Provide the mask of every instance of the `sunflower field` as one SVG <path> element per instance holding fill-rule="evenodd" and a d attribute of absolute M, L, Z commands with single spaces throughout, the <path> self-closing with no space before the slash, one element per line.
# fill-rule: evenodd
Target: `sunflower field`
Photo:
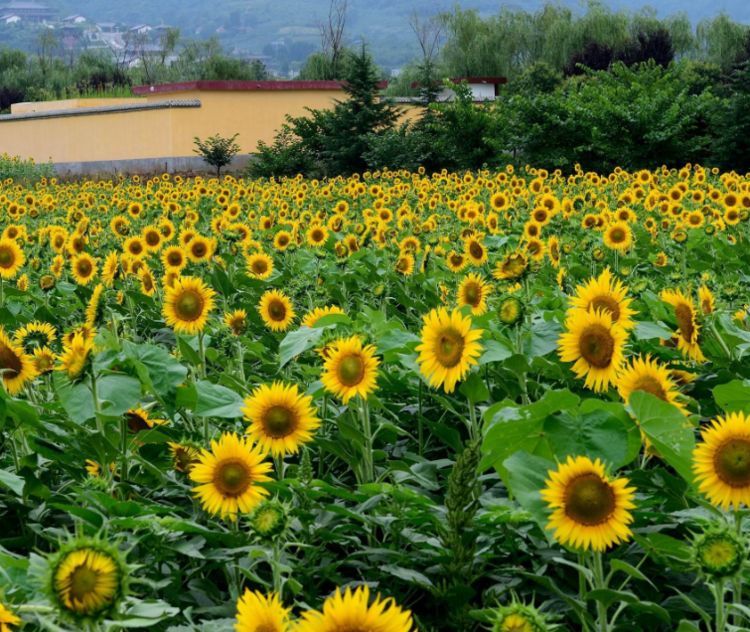
<path fill-rule="evenodd" d="M 678 170 L 564 174 L 531 168 L 459 173 L 384 171 L 327 180 L 157 177 L 63 182 L 50 178 L 29 186 L 0 181 L 0 525 L 0 630 L 115 630 L 277 632 L 544 631 L 549 630 L 718 632 L 750 629 L 747 508 L 750 490 L 750 178 L 690 165 Z"/>

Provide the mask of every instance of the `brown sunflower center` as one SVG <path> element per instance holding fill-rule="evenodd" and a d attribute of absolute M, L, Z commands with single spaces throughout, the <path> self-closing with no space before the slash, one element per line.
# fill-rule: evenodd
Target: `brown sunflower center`
<path fill-rule="evenodd" d="M 463 353 L 465 345 L 465 341 L 463 335 L 453 328 L 446 328 L 440 332 L 435 349 L 435 353 L 440 364 L 445 367 L 450 368 L 454 367 L 460 363 Z"/>
<path fill-rule="evenodd" d="M 159 232 L 153 231 L 146 234 L 146 242 L 151 246 L 157 246 L 160 242 L 160 237 Z"/>
<path fill-rule="evenodd" d="M 274 300 L 269 303 L 268 309 L 268 313 L 271 319 L 275 321 L 282 321 L 285 319 L 287 312 L 286 307 L 283 302 L 278 300 Z"/>
<path fill-rule="evenodd" d="M 95 591 L 98 583 L 99 576 L 97 572 L 86 565 L 82 564 L 75 569 L 71 574 L 70 579 L 70 596 L 77 601 L 83 601 L 89 595 Z"/>
<path fill-rule="evenodd" d="M 217 466 L 213 479 L 213 483 L 223 495 L 233 497 L 239 496 L 243 494 L 251 484 L 251 473 L 246 465 L 241 461 L 232 459 L 224 461 Z"/>
<path fill-rule="evenodd" d="M 680 333 L 685 340 L 689 342 L 694 342 L 693 338 L 695 331 L 693 313 L 692 309 L 688 304 L 681 303 L 675 307 L 675 315 Z"/>
<path fill-rule="evenodd" d="M 312 233 L 312 238 L 314 242 L 318 242 L 322 240 L 324 235 L 322 231 L 320 230 L 314 230 Z"/>
<path fill-rule="evenodd" d="M 92 271 L 92 265 L 88 259 L 83 259 L 78 262 L 77 266 L 77 271 L 80 276 L 85 277 L 90 275 Z"/>
<path fill-rule="evenodd" d="M 182 254 L 178 251 L 173 251 L 168 256 L 168 263 L 172 266 L 178 266 L 182 264 Z"/>
<path fill-rule="evenodd" d="M 142 253 L 143 249 L 142 244 L 139 242 L 132 242 L 129 247 L 129 250 L 131 254 L 138 255 Z"/>
<path fill-rule="evenodd" d="M 579 350 L 582 357 L 591 365 L 596 368 L 603 369 L 611 365 L 615 347 L 615 342 L 609 330 L 602 325 L 597 324 L 587 326 L 581 334 L 579 341 Z"/>
<path fill-rule="evenodd" d="M 207 246 L 202 242 L 197 242 L 192 245 L 191 249 L 194 256 L 199 258 L 205 256 L 207 252 Z"/>
<path fill-rule="evenodd" d="M 600 310 L 604 310 L 609 313 L 613 322 L 617 322 L 620 316 L 620 307 L 618 301 L 611 296 L 607 295 L 598 295 L 590 302 L 589 307 L 595 311 Z"/>
<path fill-rule="evenodd" d="M 667 400 L 667 394 L 661 383 L 655 378 L 649 375 L 639 376 L 635 383 L 633 390 L 636 391 L 643 391 L 651 394 L 665 401 Z"/>
<path fill-rule="evenodd" d="M 276 405 L 267 410 L 263 420 L 264 431 L 273 438 L 283 438 L 293 433 L 296 428 L 297 422 L 297 418 L 294 411 L 284 406 Z"/>
<path fill-rule="evenodd" d="M 286 235 L 282 235 L 278 237 L 278 241 L 277 242 L 280 246 L 284 246 L 288 245 L 289 241 L 289 237 Z"/>
<path fill-rule="evenodd" d="M 15 261 L 14 253 L 8 248 L 0 248 L 0 267 L 7 268 L 12 267 Z"/>
<path fill-rule="evenodd" d="M 14 378 L 20 374 L 23 368 L 21 360 L 13 350 L 13 349 L 5 345 L 0 344 L 0 370 L 4 379 L 10 379 Z"/>
<path fill-rule="evenodd" d="M 125 416 L 128 426 L 129 430 L 134 433 L 149 429 L 150 427 L 144 418 L 140 415 L 136 413 L 132 412 L 128 412 Z"/>
<path fill-rule="evenodd" d="M 481 300 L 481 293 L 480 289 L 476 283 L 468 283 L 464 288 L 464 299 L 467 303 L 473 307 L 477 307 Z"/>
<path fill-rule="evenodd" d="M 174 303 L 174 309 L 180 319 L 190 321 L 197 320 L 201 315 L 203 311 L 203 300 L 200 294 L 192 290 L 184 290 L 178 297 Z"/>
<path fill-rule="evenodd" d="M 484 254 L 484 249 L 480 243 L 473 241 L 469 247 L 469 251 L 472 257 L 476 259 L 481 259 Z"/>
<path fill-rule="evenodd" d="M 365 371 L 365 365 L 363 359 L 358 355 L 348 355 L 340 361 L 338 368 L 338 378 L 343 384 L 350 387 L 359 384 L 364 377 Z"/>
<path fill-rule="evenodd" d="M 721 481 L 731 487 L 741 488 L 750 485 L 750 440 L 742 438 L 735 438 L 727 441 L 718 448 L 714 456 L 713 463 L 716 474 Z"/>
<path fill-rule="evenodd" d="M 565 512 L 567 516 L 576 522 L 588 526 L 594 526 L 606 522 L 615 509 L 615 495 L 611 486 L 595 473 L 587 473 L 576 477 L 568 483 L 565 495 Z"/>
<path fill-rule="evenodd" d="M 624 242 L 626 238 L 626 232 L 621 228 L 615 228 L 610 231 L 610 238 L 613 243 L 619 244 Z"/>
<path fill-rule="evenodd" d="M 261 259 L 259 259 L 254 261 L 252 265 L 252 269 L 255 274 L 262 274 L 266 272 L 268 268 L 266 261 Z"/>

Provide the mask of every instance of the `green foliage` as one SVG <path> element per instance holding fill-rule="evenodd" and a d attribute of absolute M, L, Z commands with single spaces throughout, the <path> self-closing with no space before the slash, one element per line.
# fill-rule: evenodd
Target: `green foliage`
<path fill-rule="evenodd" d="M 37 164 L 31 159 L 26 160 L 19 157 L 12 157 L 5 153 L 0 154 L 0 182 L 6 179 L 11 179 L 15 182 L 20 184 L 38 181 L 44 178 L 51 178 L 55 174 L 53 166 L 49 163 Z"/>
<path fill-rule="evenodd" d="M 353 173 L 367 169 L 366 155 L 371 136 L 384 134 L 393 129 L 397 116 L 397 110 L 387 101 L 379 97 L 379 75 L 377 69 L 364 46 L 359 53 L 351 56 L 343 86 L 348 98 L 343 101 L 337 101 L 331 110 L 308 110 L 308 116 L 287 118 L 287 123 L 280 131 L 271 145 L 259 143 L 257 160 L 250 165 L 250 173 L 257 176 L 304 174 L 321 176 Z"/>
<path fill-rule="evenodd" d="M 228 137 L 222 137 L 218 133 L 204 140 L 194 137 L 194 143 L 196 146 L 195 153 L 201 156 L 206 163 L 216 168 L 217 172 L 217 177 L 220 177 L 222 167 L 229 165 L 234 157 L 240 152 L 240 148 L 236 141 L 238 134 Z"/>

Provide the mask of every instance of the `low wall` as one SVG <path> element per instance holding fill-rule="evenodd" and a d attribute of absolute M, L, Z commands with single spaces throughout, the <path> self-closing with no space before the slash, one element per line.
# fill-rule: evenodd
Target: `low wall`
<path fill-rule="evenodd" d="M 154 175 L 163 173 L 198 174 L 215 174 L 215 169 L 205 163 L 201 157 L 197 156 L 190 157 L 165 157 L 149 158 L 53 163 L 57 175 L 63 178 L 73 178 L 82 176 L 115 177 L 121 174 L 134 175 Z M 222 169 L 222 173 L 242 173 L 253 159 L 253 154 L 236 155 L 231 164 Z"/>

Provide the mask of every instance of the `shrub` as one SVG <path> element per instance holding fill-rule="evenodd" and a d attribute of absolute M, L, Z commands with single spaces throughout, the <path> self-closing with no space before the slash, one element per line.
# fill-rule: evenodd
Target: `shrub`
<path fill-rule="evenodd" d="M 222 137 L 218 133 L 204 140 L 194 137 L 194 143 L 196 146 L 195 153 L 201 156 L 206 163 L 216 168 L 217 172 L 217 177 L 220 177 L 222 167 L 230 164 L 235 155 L 239 153 L 240 147 L 235 141 L 239 134 L 235 134 L 231 137 Z"/>

